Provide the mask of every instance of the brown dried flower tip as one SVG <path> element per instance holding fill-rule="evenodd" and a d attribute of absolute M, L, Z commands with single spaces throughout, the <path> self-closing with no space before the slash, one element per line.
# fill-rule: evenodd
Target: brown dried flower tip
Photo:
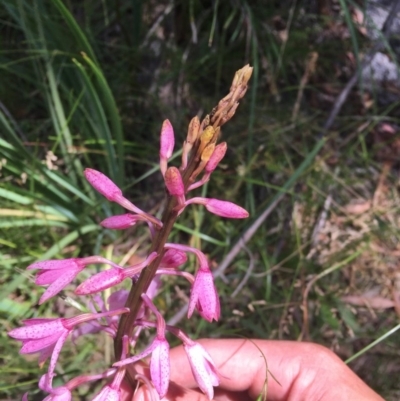
<path fill-rule="evenodd" d="M 252 74 L 253 68 L 247 65 L 236 72 L 231 85 L 230 92 L 224 98 L 220 100 L 217 107 L 213 109 L 213 112 L 211 113 L 210 122 L 214 128 L 221 126 L 225 123 L 232 118 L 238 106 L 238 102 L 245 94 L 247 90 L 248 86 L 248 82 Z"/>

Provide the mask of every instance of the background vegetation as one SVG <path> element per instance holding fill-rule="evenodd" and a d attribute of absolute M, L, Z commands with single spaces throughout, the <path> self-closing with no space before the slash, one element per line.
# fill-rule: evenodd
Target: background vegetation
<path fill-rule="evenodd" d="M 97 223 L 114 210 L 88 187 L 81 174 L 84 167 L 98 168 L 118 183 L 138 206 L 157 214 L 162 211 L 164 190 L 158 168 L 158 136 L 163 119 L 169 118 L 174 125 L 178 143 L 184 140 L 189 119 L 196 114 L 204 116 L 228 90 L 234 72 L 248 62 L 255 68 L 249 91 L 233 120 L 222 130 L 229 152 L 203 194 L 236 201 L 252 213 L 248 222 L 238 222 L 216 218 L 195 207 L 183 214 L 173 234 L 176 239 L 202 247 L 217 267 L 266 210 L 268 215 L 217 281 L 223 307 L 221 322 L 211 325 L 196 318 L 178 324 L 194 336 L 238 336 L 315 341 L 331 348 L 345 360 L 358 355 L 350 366 L 388 400 L 399 400 L 400 347 L 399 190 L 398 172 L 399 142 L 399 91 L 393 83 L 377 91 L 364 85 L 359 73 L 357 86 L 348 94 L 344 107 L 326 132 L 322 130 L 339 94 L 354 74 L 361 71 L 361 61 L 377 43 L 366 36 L 364 2 L 232 0 L 228 1 L 84 0 L 3 0 L 0 15 L 0 278 L 1 360 L 0 399 L 15 400 L 28 390 L 33 400 L 43 398 L 35 389 L 39 374 L 35 356 L 18 356 L 19 344 L 9 339 L 6 332 L 31 316 L 73 315 L 80 306 L 71 302 L 68 291 L 54 303 L 36 304 L 43 290 L 35 287 L 24 267 L 36 260 L 100 254 L 129 264 L 145 254 L 150 238 L 140 227 L 120 234 L 99 229 Z M 64 381 L 89 365 L 94 372 L 112 361 L 112 343 L 104 338 L 102 347 L 97 340 L 81 342 L 62 354 L 58 380 Z M 188 289 L 181 280 L 167 280 L 157 304 L 173 319 L 187 300 Z M 395 61 L 396 40 L 374 31 L 385 52 Z M 77 396 L 84 401 L 94 388 L 83 388 Z"/>

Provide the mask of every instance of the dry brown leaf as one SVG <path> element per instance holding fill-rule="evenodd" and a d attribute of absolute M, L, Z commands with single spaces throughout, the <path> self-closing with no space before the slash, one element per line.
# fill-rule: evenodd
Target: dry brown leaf
<path fill-rule="evenodd" d="M 367 306 L 371 308 L 378 309 L 386 309 L 394 307 L 395 305 L 394 301 L 380 296 L 368 297 L 364 296 L 352 295 L 342 296 L 341 299 L 343 302 L 358 306 Z"/>
<path fill-rule="evenodd" d="M 357 215 L 362 214 L 368 211 L 371 207 L 371 201 L 361 201 L 357 202 L 353 202 L 349 204 L 344 207 L 345 211 L 350 214 L 355 214 Z"/>

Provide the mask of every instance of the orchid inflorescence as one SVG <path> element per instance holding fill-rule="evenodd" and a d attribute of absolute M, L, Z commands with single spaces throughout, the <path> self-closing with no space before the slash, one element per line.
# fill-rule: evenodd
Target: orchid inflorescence
<path fill-rule="evenodd" d="M 231 202 L 210 198 L 188 197 L 189 192 L 205 184 L 224 156 L 227 149 L 226 142 L 217 144 L 221 126 L 233 116 L 241 99 L 246 92 L 252 69 L 248 65 L 236 72 L 229 92 L 202 121 L 197 116 L 190 121 L 187 137 L 183 145 L 181 167 L 169 167 L 168 162 L 173 153 L 175 142 L 174 132 L 171 123 L 167 120 L 162 124 L 160 147 L 160 170 L 163 176 L 167 192 L 167 203 L 161 220 L 143 211 L 125 198 L 120 188 L 110 179 L 100 172 L 92 169 L 85 169 L 84 175 L 93 188 L 107 199 L 123 207 L 127 213 L 106 218 L 100 223 L 104 228 L 120 230 L 129 228 L 141 221 L 148 225 L 152 241 L 148 254 L 144 261 L 131 266 L 124 267 L 100 256 L 39 261 L 28 266 L 27 270 L 38 270 L 34 283 L 47 287 L 40 299 L 39 305 L 55 296 L 73 281 L 87 265 L 95 264 L 110 265 L 108 269 L 91 276 L 76 287 L 75 294 L 81 296 L 93 295 L 87 305 L 92 312 L 69 318 L 34 318 L 23 321 L 24 326 L 10 331 L 8 335 L 22 342 L 21 354 L 39 353 L 39 364 L 43 365 L 50 357 L 49 369 L 39 380 L 39 388 L 49 394 L 44 401 L 70 401 L 72 390 L 83 384 L 98 380 L 107 379 L 106 384 L 93 400 L 98 401 L 115 401 L 120 399 L 120 385 L 123 380 L 128 380 L 132 385 L 141 382 L 148 387 L 151 395 L 157 399 L 165 396 L 168 390 L 170 371 L 169 344 L 166 338 L 167 330 L 182 341 L 195 379 L 199 387 L 209 398 L 213 398 L 213 387 L 219 384 L 218 372 L 210 356 L 202 346 L 176 327 L 167 325 L 162 315 L 152 301 L 160 285 L 159 275 L 177 275 L 186 278 L 191 285 L 188 313 L 190 318 L 195 310 L 207 321 L 219 320 L 220 314 L 220 303 L 207 258 L 203 252 L 189 246 L 166 242 L 177 217 L 191 204 L 203 205 L 208 211 L 222 217 L 239 219 L 248 217 L 247 211 Z M 101 374 L 77 376 L 60 387 L 53 387 L 56 365 L 61 350 L 70 334 L 72 338 L 103 331 L 114 338 L 115 364 Z M 130 349 L 136 345 L 143 328 L 156 328 L 156 334 L 150 345 L 141 352 L 131 355 Z M 195 276 L 178 268 L 187 261 L 187 253 L 193 254 L 199 263 Z M 98 293 L 116 286 L 128 279 L 132 283 L 130 291 L 121 288 L 112 293 L 105 304 Z M 150 380 L 135 370 L 134 363 L 150 355 Z M 29 399 L 25 393 L 23 400 Z"/>

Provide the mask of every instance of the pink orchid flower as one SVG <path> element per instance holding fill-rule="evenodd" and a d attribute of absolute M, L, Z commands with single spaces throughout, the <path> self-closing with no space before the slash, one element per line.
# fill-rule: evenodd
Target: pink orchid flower
<path fill-rule="evenodd" d="M 91 294 L 102 291 L 109 288 L 119 284 L 127 278 L 133 277 L 151 263 L 157 256 L 157 252 L 152 252 L 143 262 L 124 268 L 114 264 L 114 268 L 103 271 L 92 276 L 79 285 L 75 290 L 75 294 L 80 295 L 86 295 Z"/>
<path fill-rule="evenodd" d="M 166 243 L 165 248 L 169 250 L 174 250 L 182 252 L 190 252 L 195 254 L 199 263 L 199 268 L 196 274 L 191 290 L 188 311 L 188 317 L 191 317 L 195 308 L 197 308 L 201 316 L 210 322 L 213 320 L 218 320 L 220 316 L 220 304 L 218 294 L 214 283 L 213 276 L 209 268 L 209 265 L 205 254 L 196 248 L 179 244 Z"/>
<path fill-rule="evenodd" d="M 195 276 L 195 280 L 191 290 L 188 311 L 188 317 L 191 317 L 196 306 L 201 316 L 211 323 L 213 319 L 218 321 L 220 314 L 220 304 L 218 294 L 214 282 L 212 273 L 209 268 L 199 268 Z"/>
<path fill-rule="evenodd" d="M 193 375 L 201 391 L 207 395 L 210 400 L 213 400 L 214 391 L 213 387 L 219 385 L 219 380 L 217 370 L 211 357 L 203 347 L 198 343 L 191 341 L 189 341 L 184 344 L 184 348 L 186 352 Z"/>
<path fill-rule="evenodd" d="M 87 265 L 99 263 L 112 265 L 113 266 L 117 266 L 116 264 L 106 259 L 99 256 L 92 256 L 84 258 L 72 258 L 60 260 L 48 260 L 35 262 L 27 267 L 27 270 L 39 269 L 40 270 L 36 277 L 35 283 L 38 285 L 49 285 L 48 287 L 39 300 L 39 304 L 41 304 L 58 293 L 74 280 L 74 279 Z"/>
<path fill-rule="evenodd" d="M 22 354 L 39 353 L 39 364 L 43 364 L 51 354 L 50 366 L 48 372 L 49 377 L 53 376 L 54 371 L 57 360 L 63 346 L 68 336 L 72 331 L 76 325 L 92 320 L 112 315 L 116 315 L 129 312 L 129 308 L 123 308 L 118 310 L 95 314 L 93 313 L 87 313 L 70 318 L 38 319 L 36 318 L 24 320 L 25 327 L 14 329 L 8 333 L 10 337 L 22 341 L 22 347 L 19 352 Z"/>

